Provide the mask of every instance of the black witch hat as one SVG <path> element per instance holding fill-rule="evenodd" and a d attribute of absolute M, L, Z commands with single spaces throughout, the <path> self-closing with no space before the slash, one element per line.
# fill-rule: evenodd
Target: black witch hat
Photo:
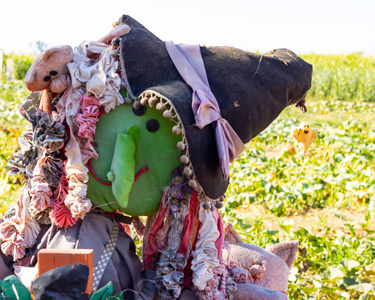
<path fill-rule="evenodd" d="M 184 80 L 176 68 L 169 55 L 164 42 L 135 20 L 129 16 L 124 15 L 117 24 L 123 23 L 130 26 L 131 31 L 122 38 L 121 51 L 122 77 L 127 86 L 128 93 L 139 101 L 133 105 L 149 105 L 163 111 L 164 116 L 176 122 L 174 133 L 183 135 L 183 140 L 177 145 L 181 151 L 181 160 L 186 166 L 184 173 L 193 178 L 191 186 L 204 191 L 205 196 L 213 200 L 218 199 L 224 194 L 229 183 L 229 179 L 225 179 L 222 173 L 218 157 L 214 126 L 206 126 L 201 129 L 195 126 L 195 118 L 192 108 L 192 89 Z M 306 112 L 305 101 L 305 95 L 311 86 L 312 66 L 303 60 L 291 51 L 286 49 L 276 49 L 262 55 L 248 52 L 231 47 L 200 47 L 208 81 L 212 92 L 216 98 L 223 118 L 227 120 L 243 143 L 247 143 L 273 122 L 287 105 L 294 104 Z"/>

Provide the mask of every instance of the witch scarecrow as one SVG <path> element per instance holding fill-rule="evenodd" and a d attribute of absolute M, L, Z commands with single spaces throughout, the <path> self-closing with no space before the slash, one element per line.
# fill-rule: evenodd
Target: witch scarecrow
<path fill-rule="evenodd" d="M 194 299 L 233 299 L 251 295 L 257 280 L 272 269 L 261 263 L 251 262 L 254 268 L 242 268 L 223 259 L 223 248 L 230 249 L 220 213 L 229 181 L 229 163 L 239 156 L 249 141 L 263 130 L 289 105 L 294 105 L 306 111 L 305 96 L 311 85 L 312 67 L 288 49 L 277 49 L 262 55 L 247 52 L 231 47 L 213 47 L 182 45 L 162 41 L 134 19 L 124 14 L 109 34 L 97 41 L 86 41 L 74 49 L 64 46 L 49 49 L 36 60 L 25 78 L 26 86 L 33 91 L 20 111 L 32 124 L 19 139 L 21 149 L 8 164 L 8 170 L 14 174 L 21 173 L 25 179 L 23 190 L 13 210 L 7 214 L 0 225 L 2 278 L 14 271 L 21 278 L 24 271 L 37 267 L 37 252 L 43 249 L 94 249 L 93 292 L 111 282 L 114 294 L 125 290 L 124 299 Z M 269 256 L 280 252 L 287 262 L 286 275 L 295 257 L 296 243 L 258 256 L 267 261 Z M 131 223 L 143 240 L 141 262 L 135 253 L 134 243 L 127 233 Z M 268 282 L 281 280 L 273 277 L 257 288 L 274 299 L 286 297 L 285 291 L 270 291 Z M 34 283 L 34 289 L 43 294 L 42 290 L 39 277 Z M 258 247 L 249 249 L 258 253 L 264 250 Z M 141 216 L 148 217 L 144 225 Z M 240 254 L 230 258 L 240 260 Z"/>

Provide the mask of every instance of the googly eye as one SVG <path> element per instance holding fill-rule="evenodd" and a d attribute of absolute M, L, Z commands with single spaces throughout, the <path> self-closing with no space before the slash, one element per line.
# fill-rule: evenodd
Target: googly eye
<path fill-rule="evenodd" d="M 155 132 L 159 129 L 160 125 L 158 121 L 154 119 L 150 119 L 152 120 L 147 121 L 146 125 L 146 129 L 150 132 Z"/>
<path fill-rule="evenodd" d="M 50 71 L 49 75 L 50 74 L 51 76 L 55 76 L 59 73 L 56 71 Z"/>
<path fill-rule="evenodd" d="M 51 80 L 51 76 L 48 75 L 46 76 L 42 79 L 46 82 L 50 81 Z"/>
<path fill-rule="evenodd" d="M 133 113 L 137 116 L 141 116 L 145 114 L 146 112 L 146 106 L 140 105 L 138 109 L 136 109 L 133 107 L 132 109 Z"/>

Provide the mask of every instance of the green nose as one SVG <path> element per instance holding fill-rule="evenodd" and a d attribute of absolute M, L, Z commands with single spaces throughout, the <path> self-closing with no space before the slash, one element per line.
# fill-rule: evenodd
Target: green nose
<path fill-rule="evenodd" d="M 107 175 L 108 180 L 112 181 L 112 190 L 113 194 L 121 207 L 126 208 L 128 204 L 129 193 L 130 193 L 134 180 L 135 166 L 135 161 L 134 157 L 136 148 L 134 140 L 131 134 L 121 134 L 121 133 L 117 135 L 111 168 L 111 170 Z"/>

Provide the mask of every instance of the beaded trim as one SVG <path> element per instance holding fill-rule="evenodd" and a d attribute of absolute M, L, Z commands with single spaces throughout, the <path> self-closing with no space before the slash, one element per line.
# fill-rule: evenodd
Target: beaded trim
<path fill-rule="evenodd" d="M 187 177 L 189 186 L 194 189 L 198 196 L 198 200 L 204 203 L 204 208 L 213 210 L 222 207 L 225 196 L 223 195 L 217 199 L 212 199 L 207 196 L 198 181 L 194 173 L 194 169 L 190 159 L 189 150 L 189 146 L 185 134 L 185 129 L 180 117 L 172 102 L 168 98 L 157 92 L 152 90 L 146 90 L 137 98 L 133 104 L 134 109 L 140 108 L 140 105 L 154 107 L 158 110 L 163 112 L 163 116 L 175 124 L 172 129 L 172 132 L 177 135 L 182 135 L 182 140 L 177 143 L 177 147 L 181 152 L 180 160 L 184 167 L 183 174 Z"/>

